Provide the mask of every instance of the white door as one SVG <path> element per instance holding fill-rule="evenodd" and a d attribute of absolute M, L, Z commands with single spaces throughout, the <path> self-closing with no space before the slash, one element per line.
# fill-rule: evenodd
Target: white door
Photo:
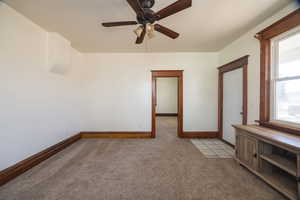
<path fill-rule="evenodd" d="M 243 106 L 243 70 L 244 69 L 240 68 L 238 69 L 224 73 L 223 86 L 223 139 L 228 142 L 234 145 L 235 145 L 235 131 L 233 127 L 231 126 L 234 124 L 242 124 L 243 114 L 242 116 Z"/>

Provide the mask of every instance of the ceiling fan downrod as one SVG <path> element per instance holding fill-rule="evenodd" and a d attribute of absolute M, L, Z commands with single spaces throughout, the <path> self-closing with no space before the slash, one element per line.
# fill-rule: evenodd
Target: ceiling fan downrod
<path fill-rule="evenodd" d="M 149 9 L 153 7 L 155 3 L 155 0 L 138 0 L 139 3 L 141 8 L 145 9 Z"/>

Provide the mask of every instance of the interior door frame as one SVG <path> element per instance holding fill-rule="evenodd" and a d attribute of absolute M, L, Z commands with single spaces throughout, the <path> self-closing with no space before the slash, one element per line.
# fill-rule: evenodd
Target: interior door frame
<path fill-rule="evenodd" d="M 178 137 L 182 137 L 184 136 L 183 129 L 183 71 L 185 70 L 152 70 L 152 121 L 152 128 L 151 137 L 154 138 L 156 137 L 156 115 L 157 95 L 157 85 L 156 87 L 157 78 L 162 78 L 177 77 L 178 79 L 178 95 L 177 93 L 178 99 L 178 112 L 177 121 L 178 119 L 177 127 Z"/>
<path fill-rule="evenodd" d="M 243 125 L 247 125 L 248 107 L 248 102 L 247 104 L 248 98 L 248 61 L 249 55 L 240 58 L 222 66 L 218 67 L 219 73 L 218 96 L 218 138 L 223 140 L 223 106 L 224 100 L 223 102 L 224 80 L 224 74 L 231 71 L 241 68 L 243 68 L 243 109 L 242 113 L 243 117 Z"/>

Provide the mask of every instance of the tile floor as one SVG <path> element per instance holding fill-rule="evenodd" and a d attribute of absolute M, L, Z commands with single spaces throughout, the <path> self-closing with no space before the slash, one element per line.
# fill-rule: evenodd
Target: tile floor
<path fill-rule="evenodd" d="M 234 149 L 230 146 L 227 144 L 226 144 L 220 140 L 216 139 L 191 139 L 191 141 L 199 150 L 205 157 L 210 158 L 233 158 L 234 154 Z"/>

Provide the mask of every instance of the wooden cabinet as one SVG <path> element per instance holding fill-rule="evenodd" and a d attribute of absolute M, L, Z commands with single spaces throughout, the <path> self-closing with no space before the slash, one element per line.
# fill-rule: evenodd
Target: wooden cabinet
<path fill-rule="evenodd" d="M 258 147 L 258 140 L 253 137 L 249 136 L 246 134 L 238 134 L 237 137 L 237 141 L 239 148 L 236 148 L 236 155 L 237 155 L 239 160 L 240 160 L 244 163 L 249 167 L 256 170 L 258 166 L 258 161 L 257 157 L 258 151 L 257 153 Z"/>
<path fill-rule="evenodd" d="M 293 135 L 254 125 L 249 126 L 241 125 L 235 126 L 236 131 L 236 160 L 242 165 L 261 178 L 288 198 L 294 200 L 300 200 L 300 183 L 299 185 L 300 177 L 300 137 Z"/>

